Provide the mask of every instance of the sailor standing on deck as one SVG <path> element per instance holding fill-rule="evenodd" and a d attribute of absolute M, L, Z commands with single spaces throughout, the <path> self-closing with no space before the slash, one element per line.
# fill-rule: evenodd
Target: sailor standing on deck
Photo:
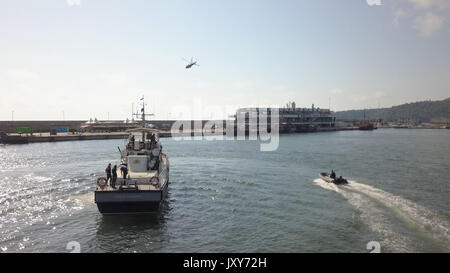
<path fill-rule="evenodd" d="M 111 164 L 110 162 L 105 170 L 107 177 L 107 181 L 106 181 L 107 183 L 111 181 Z"/>
<path fill-rule="evenodd" d="M 128 173 L 128 169 L 126 165 L 127 164 L 121 164 L 120 168 L 121 174 L 122 172 L 123 179 L 126 179 Z"/>
<path fill-rule="evenodd" d="M 115 186 L 117 178 L 117 167 L 115 164 L 112 170 L 112 178 L 111 185 L 114 189 L 115 187 Z"/>

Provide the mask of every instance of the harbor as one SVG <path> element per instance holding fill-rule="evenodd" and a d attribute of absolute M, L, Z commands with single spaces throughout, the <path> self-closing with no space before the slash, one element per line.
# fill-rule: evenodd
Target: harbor
<path fill-rule="evenodd" d="M 0 143 L 7 144 L 22 144 L 46 142 L 77 141 L 94 140 L 121 139 L 125 140 L 128 134 L 124 132 L 86 132 L 58 133 L 57 135 L 53 135 L 49 132 L 41 132 L 43 133 L 25 134 L 19 134 L 15 133 L 5 134 L 7 133 L 0 134 Z M 160 138 L 177 137 L 195 137 L 202 136 L 204 137 L 222 135 L 227 136 L 226 121 L 224 121 L 224 129 L 212 131 L 210 130 L 182 130 L 173 134 L 170 130 L 160 130 Z M 359 125 L 357 122 L 340 122 L 340 124 L 333 127 L 312 127 L 308 129 L 303 129 L 295 131 L 281 131 L 280 134 L 304 133 L 350 131 L 364 130 Z M 390 125 L 379 125 L 371 130 L 378 128 L 383 129 L 450 129 L 450 126 L 434 125 L 430 126 L 424 125 L 400 125 L 392 124 Z M 242 129 L 242 134 L 248 137 L 248 127 L 247 130 Z M 236 128 L 234 131 L 234 137 L 238 136 Z"/>
<path fill-rule="evenodd" d="M 200 136 L 227 135 L 231 133 L 233 137 L 240 135 L 248 136 L 253 133 L 258 134 L 263 125 L 269 132 L 271 126 L 277 126 L 280 134 L 312 132 L 328 132 L 346 130 L 359 130 L 359 126 L 335 126 L 336 120 L 330 109 L 315 108 L 313 104 L 311 108 L 297 108 L 294 101 L 285 107 L 272 109 L 264 108 L 243 108 L 237 109 L 233 119 L 229 120 L 150 120 L 144 121 L 144 127 L 158 129 L 161 137 Z M 100 121 L 92 119 L 88 121 L 38 121 L 0 122 L 0 142 L 6 144 L 24 144 L 28 143 L 109 139 L 124 139 L 127 135 L 126 130 L 138 128 L 143 125 L 134 120 Z M 270 112 L 275 110 L 280 114 L 275 124 L 270 124 L 271 118 Z M 171 128 L 177 123 L 182 124 L 180 128 Z M 265 110 L 269 115 L 264 117 L 266 121 L 261 116 Z M 210 127 L 205 125 L 214 124 Z"/>
<path fill-rule="evenodd" d="M 7 144 L 21 144 L 45 142 L 75 141 L 90 140 L 125 139 L 129 134 L 122 132 L 104 132 L 60 133 L 53 135 L 49 132 L 42 132 L 44 133 L 22 134 L 13 133 L 0 135 L 0 143 Z M 175 137 L 184 137 L 189 136 L 193 137 L 198 136 L 209 136 L 221 134 L 226 135 L 227 131 L 224 129 L 220 131 L 211 132 L 211 130 L 186 130 L 174 134 L 170 131 L 166 130 L 160 130 L 160 138 Z M 329 132 L 336 131 L 359 130 L 359 128 L 355 126 L 347 126 L 345 127 L 323 128 L 318 128 L 311 132 Z"/>
<path fill-rule="evenodd" d="M 249 107 L 237 108 L 235 114 L 228 119 L 204 120 L 169 120 L 151 119 L 146 121 L 145 127 L 158 129 L 162 138 L 171 137 L 227 135 L 229 137 L 235 137 L 240 134 L 248 136 L 251 132 L 257 134 L 261 126 L 270 131 L 271 126 L 277 126 L 279 134 L 326 132 L 357 130 L 374 130 L 378 128 L 391 129 L 450 129 L 449 118 L 442 117 L 438 118 L 432 117 L 424 118 L 424 113 L 419 112 L 414 116 L 410 115 L 404 119 L 397 116 L 389 119 L 386 113 L 382 114 L 380 110 L 369 110 L 366 118 L 366 110 L 353 111 L 334 111 L 317 107 L 297 107 L 296 102 L 288 102 L 286 106 L 277 108 Z M 9 144 L 23 144 L 28 143 L 109 139 L 124 139 L 127 135 L 126 130 L 138 128 L 141 124 L 132 118 L 128 118 L 121 120 L 99 120 L 95 118 L 87 120 L 72 120 L 66 121 L 62 120 L 46 121 L 0 121 L 0 143 Z M 271 125 L 271 111 L 277 111 L 277 121 Z M 450 104 L 450 98 L 436 103 Z M 171 128 L 177 123 L 183 124 L 178 128 Z M 409 105 L 401 105 L 393 108 L 404 108 Z M 446 106 L 450 115 L 450 106 Z M 356 112 L 364 113 L 360 117 L 356 118 L 360 114 Z"/>
<path fill-rule="evenodd" d="M 121 157 L 117 146 L 123 147 L 125 140 L 119 139 L 49 143 L 36 143 L 32 145 L 0 145 L 1 170 L 0 221 L 3 233 L 0 239 L 0 252 L 69 252 L 65 246 L 71 241 L 80 242 L 82 253 L 115 252 L 254 252 L 334 252 L 337 244 L 341 252 L 367 252 L 365 245 L 372 240 L 380 241 L 383 252 L 449 252 L 448 235 L 438 227 L 449 227 L 448 202 L 449 190 L 446 179 L 441 179 L 450 167 L 448 159 L 449 130 L 415 130 L 380 129 L 372 131 L 338 131 L 334 133 L 305 133 L 281 135 L 279 150 L 262 154 L 256 141 L 194 141 L 166 138 L 160 139 L 170 158 L 170 184 L 167 197 L 156 215 L 128 217 L 103 216 L 98 210 L 94 197 L 97 178 L 105 175 L 104 169 L 109 162 L 114 163 Z M 349 186 L 338 186 L 321 183 L 319 173 L 325 171 L 330 172 L 332 168 L 349 180 Z"/>
<path fill-rule="evenodd" d="M 107 261 L 114 267 L 120 263 L 129 269 L 131 259 L 148 256 L 148 270 L 182 272 L 279 272 L 283 266 L 296 271 L 323 263 L 300 257 L 302 253 L 450 253 L 450 187 L 448 181 L 450 166 L 450 99 L 449 94 L 450 0 L 282 1 L 266 0 L 226 1 L 110 1 L 63 0 L 57 1 L 3 0 L 0 12 L 0 91 L 0 252 L 7 260 L 14 253 L 105 253 L 104 258 L 127 252 L 128 259 Z M 327 264 L 335 269 L 340 261 L 327 260 Z M 43 266 L 52 267 L 52 262 L 40 262 Z M 106 270 L 105 263 L 93 262 Z"/>

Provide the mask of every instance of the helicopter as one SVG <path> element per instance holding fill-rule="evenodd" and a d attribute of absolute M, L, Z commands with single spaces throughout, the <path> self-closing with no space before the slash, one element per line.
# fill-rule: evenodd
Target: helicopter
<path fill-rule="evenodd" d="M 188 61 L 188 66 L 187 64 L 185 68 L 188 69 L 195 65 L 197 66 L 201 66 L 197 64 L 197 61 L 194 62 L 192 56 L 190 61 L 183 58 L 183 61 L 184 59 L 187 63 Z"/>

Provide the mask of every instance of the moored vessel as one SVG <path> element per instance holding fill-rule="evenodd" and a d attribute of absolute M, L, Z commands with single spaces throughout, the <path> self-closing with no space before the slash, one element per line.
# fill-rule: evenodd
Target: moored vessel
<path fill-rule="evenodd" d="M 361 122 L 358 127 L 359 130 L 363 130 L 365 131 L 372 130 L 376 129 L 376 128 L 373 123 L 372 123 L 368 121 L 363 121 L 365 122 Z"/>
<path fill-rule="evenodd" d="M 26 144 L 28 143 L 28 139 L 27 137 L 23 137 L 20 135 L 9 135 L 3 132 L 0 132 L 0 143 L 3 144 Z"/>

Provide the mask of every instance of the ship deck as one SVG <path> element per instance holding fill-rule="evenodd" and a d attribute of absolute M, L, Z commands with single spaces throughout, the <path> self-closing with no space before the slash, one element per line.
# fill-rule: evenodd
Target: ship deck
<path fill-rule="evenodd" d="M 161 190 L 166 182 L 164 178 L 160 182 L 160 187 L 158 188 L 152 185 L 148 182 L 151 177 L 158 176 L 158 171 L 150 171 L 152 172 L 138 173 L 129 172 L 130 179 L 125 179 L 118 177 L 116 181 L 116 187 L 114 188 L 111 186 L 109 184 L 102 189 L 98 185 L 96 191 L 113 191 L 130 190 L 134 190 L 135 188 L 134 184 L 127 186 L 127 181 L 128 183 L 136 181 L 137 183 L 138 190 L 147 191 L 151 190 L 154 191 Z M 122 190 L 119 189 L 120 185 L 122 185 Z"/>
<path fill-rule="evenodd" d="M 130 190 L 135 189 L 134 186 L 129 187 L 125 186 L 122 186 L 122 190 L 119 190 L 119 184 L 116 183 L 116 187 L 114 188 L 108 185 L 109 186 L 105 186 L 102 190 L 101 188 L 97 186 L 97 191 L 117 191 Z M 141 184 L 139 185 L 138 186 L 138 190 L 141 191 L 147 191 L 151 190 L 154 191 L 161 190 L 161 189 L 164 185 L 165 184 L 160 184 L 162 185 L 158 188 L 148 184 Z"/>

